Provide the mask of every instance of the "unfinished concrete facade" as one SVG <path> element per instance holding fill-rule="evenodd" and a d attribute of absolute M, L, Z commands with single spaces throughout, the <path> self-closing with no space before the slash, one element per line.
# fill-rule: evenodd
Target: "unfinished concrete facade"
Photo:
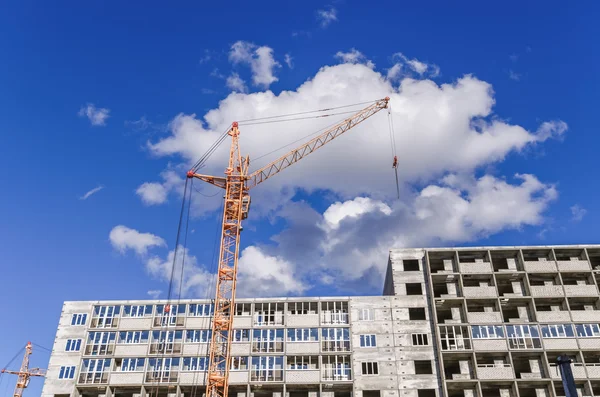
<path fill-rule="evenodd" d="M 242 397 L 557 397 L 565 395 L 553 360 L 563 352 L 575 360 L 573 370 L 581 396 L 600 396 L 600 246 L 572 246 L 568 247 L 494 247 L 450 249 L 392 249 L 382 297 L 352 297 L 237 299 L 230 378 L 230 396 Z M 212 309 L 209 300 L 182 300 L 170 303 L 171 310 L 165 311 L 166 301 L 118 301 L 64 302 L 42 396 L 168 397 L 203 396 Z"/>

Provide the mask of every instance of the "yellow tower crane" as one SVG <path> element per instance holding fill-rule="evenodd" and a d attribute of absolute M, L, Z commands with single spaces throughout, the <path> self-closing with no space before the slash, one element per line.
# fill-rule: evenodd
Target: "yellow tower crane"
<path fill-rule="evenodd" d="M 29 368 L 29 357 L 32 353 L 32 343 L 28 342 L 25 348 L 25 352 L 20 369 L 19 371 L 11 371 L 3 368 L 0 372 L 3 374 L 6 373 L 11 374 L 18 375 L 17 383 L 12 397 L 21 397 L 24 391 L 24 389 L 28 387 L 29 383 L 31 377 L 44 377 L 47 371 L 39 368 Z"/>
<path fill-rule="evenodd" d="M 250 190 L 313 152 L 380 111 L 388 107 L 389 97 L 377 101 L 328 129 L 318 136 L 252 173 L 248 173 L 249 157 L 242 157 L 240 152 L 238 123 L 234 122 L 227 134 L 231 137 L 229 161 L 224 177 L 210 176 L 196 173 L 197 167 L 192 168 L 187 174 L 187 178 L 196 178 L 225 190 L 220 251 L 218 266 L 211 341 L 209 351 L 209 364 L 207 378 L 206 397 L 228 397 L 230 362 L 230 349 L 232 338 L 232 329 L 235 301 L 238 261 L 242 220 L 247 218 L 250 206 Z"/>

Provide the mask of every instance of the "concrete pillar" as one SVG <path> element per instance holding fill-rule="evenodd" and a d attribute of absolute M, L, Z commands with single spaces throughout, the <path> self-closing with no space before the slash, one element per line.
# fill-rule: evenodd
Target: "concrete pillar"
<path fill-rule="evenodd" d="M 448 284 L 447 282 L 447 286 L 448 294 L 451 295 L 457 295 L 457 287 L 455 282 L 449 282 Z"/>
<path fill-rule="evenodd" d="M 513 270 L 517 270 L 516 262 L 514 258 L 507 258 L 507 263 L 508 269 Z"/>
<path fill-rule="evenodd" d="M 112 397 L 113 395 L 113 393 L 111 387 L 107 386 L 105 390 L 105 393 L 104 393 L 106 397 Z"/>
<path fill-rule="evenodd" d="M 453 320 L 457 320 L 462 321 L 460 307 L 451 307 L 451 315 Z"/>
<path fill-rule="evenodd" d="M 517 308 L 520 320 L 521 319 L 529 319 L 528 311 L 526 306 L 518 306 Z"/>
<path fill-rule="evenodd" d="M 548 397 L 548 392 L 546 388 L 537 388 L 535 389 L 536 395 L 536 397 Z"/>
<path fill-rule="evenodd" d="M 514 281 L 512 283 L 513 294 L 523 295 L 522 283 L 519 281 Z"/>
<path fill-rule="evenodd" d="M 470 374 L 471 372 L 470 364 L 469 360 L 460 360 L 459 362 L 460 374 Z"/>
<path fill-rule="evenodd" d="M 531 373 L 541 373 L 540 359 L 530 359 L 529 361 L 530 369 Z"/>
<path fill-rule="evenodd" d="M 444 266 L 444 270 L 447 271 L 453 272 L 453 266 L 452 259 L 445 259 L 444 261 L 443 259 Z"/>

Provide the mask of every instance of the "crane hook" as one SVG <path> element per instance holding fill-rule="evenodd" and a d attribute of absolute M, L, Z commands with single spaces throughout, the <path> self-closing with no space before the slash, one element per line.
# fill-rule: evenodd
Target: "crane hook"
<path fill-rule="evenodd" d="M 398 164 L 398 160 L 397 156 L 394 156 L 393 163 L 393 168 L 397 168 Z"/>

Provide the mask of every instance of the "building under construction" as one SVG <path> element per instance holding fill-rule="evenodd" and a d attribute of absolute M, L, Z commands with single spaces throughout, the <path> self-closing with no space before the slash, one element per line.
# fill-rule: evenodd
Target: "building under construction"
<path fill-rule="evenodd" d="M 430 249 L 400 249 L 391 251 L 382 296 L 351 297 L 236 299 L 229 377 L 229 396 L 238 397 L 555 397 L 566 395 L 555 362 L 560 353 L 573 359 L 572 367 L 579 396 L 599 396 L 600 388 L 600 246 L 545 246 L 541 247 L 497 247 Z M 205 388 L 213 306 L 207 300 L 146 301 L 110 301 L 64 302 L 42 397 L 118 397 L 202 397 Z"/>

